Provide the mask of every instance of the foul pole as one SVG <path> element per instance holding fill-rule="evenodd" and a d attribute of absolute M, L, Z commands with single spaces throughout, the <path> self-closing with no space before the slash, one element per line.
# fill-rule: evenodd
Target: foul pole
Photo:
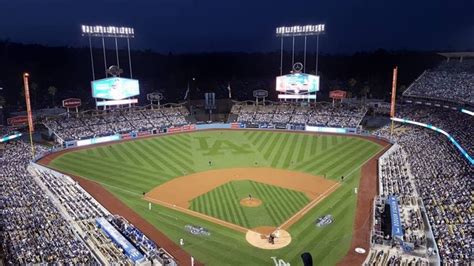
<path fill-rule="evenodd" d="M 392 90 L 391 101 L 390 117 L 393 118 L 395 117 L 396 92 L 397 80 L 398 71 L 398 67 L 396 66 L 393 70 Z M 390 138 L 392 138 L 393 130 L 394 126 L 394 122 L 395 121 L 391 120 L 391 127 L 390 134 Z"/>
<path fill-rule="evenodd" d="M 29 74 L 24 72 L 23 77 L 24 86 L 25 94 L 25 99 L 27 111 L 28 124 L 30 140 L 32 155 L 33 160 L 35 156 L 35 150 L 34 148 L 32 135 L 34 130 L 34 126 L 33 123 L 31 106 L 30 102 L 29 83 Z"/>

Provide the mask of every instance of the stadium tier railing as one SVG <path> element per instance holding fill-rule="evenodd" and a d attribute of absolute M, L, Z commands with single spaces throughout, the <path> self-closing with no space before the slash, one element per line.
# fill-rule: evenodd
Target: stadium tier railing
<path fill-rule="evenodd" d="M 469 161 L 471 165 L 474 165 L 474 160 L 471 156 L 459 143 L 459 142 L 454 139 L 450 134 L 443 130 L 432 125 L 427 124 L 409 120 L 408 119 L 404 119 L 393 117 L 395 118 L 391 118 L 391 120 L 396 122 L 409 124 L 424 127 L 430 129 L 436 132 L 440 133 L 449 139 L 449 140 L 460 152 L 463 156 L 465 158 Z"/>

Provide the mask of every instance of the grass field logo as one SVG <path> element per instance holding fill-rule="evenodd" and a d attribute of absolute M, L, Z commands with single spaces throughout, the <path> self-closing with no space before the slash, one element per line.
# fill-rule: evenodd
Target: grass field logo
<path fill-rule="evenodd" d="M 246 154 L 253 153 L 248 144 L 243 144 L 239 145 L 229 140 L 214 139 L 212 144 L 208 137 L 196 137 L 199 143 L 200 150 L 204 151 L 203 155 L 223 155 L 227 152 L 230 152 L 232 154 Z"/>
<path fill-rule="evenodd" d="M 273 261 L 275 266 L 290 266 L 290 263 L 285 262 L 284 260 L 280 259 L 276 260 L 278 259 L 275 257 L 271 257 L 271 258 Z"/>

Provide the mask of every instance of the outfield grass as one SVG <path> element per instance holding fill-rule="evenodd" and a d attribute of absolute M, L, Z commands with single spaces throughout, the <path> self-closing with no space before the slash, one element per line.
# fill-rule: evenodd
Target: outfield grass
<path fill-rule="evenodd" d="M 52 162 L 51 167 L 84 177 L 98 182 L 177 243 L 181 237 L 185 239 L 185 249 L 199 260 L 209 265 L 270 265 L 272 255 L 298 266 L 301 252 L 310 251 L 318 265 L 334 265 L 346 252 L 350 245 L 351 236 L 356 204 L 356 195 L 353 191 L 358 186 L 360 174 L 360 166 L 382 148 L 375 143 L 358 138 L 346 136 L 311 135 L 268 131 L 237 131 L 205 131 L 144 139 L 81 150 L 65 154 Z M 283 249 L 274 251 L 260 250 L 249 245 L 242 233 L 157 205 L 149 211 L 147 202 L 140 198 L 143 193 L 178 176 L 213 169 L 222 169 L 232 167 L 271 167 L 299 171 L 338 180 L 343 174 L 346 178 L 343 185 L 315 207 L 289 229 L 293 242 Z M 199 237 L 188 234 L 184 229 L 185 224 L 196 224 L 208 228 L 213 234 L 209 237 Z M 314 227 L 314 219 L 327 214 L 333 214 L 334 223 L 324 228 Z"/>
<path fill-rule="evenodd" d="M 249 180 L 238 180 L 229 182 L 210 191 L 196 198 L 191 201 L 191 209 L 250 229 L 261 226 L 279 226 L 290 217 L 310 202 L 304 193 L 280 187 Z M 249 194 L 253 197 L 261 200 L 262 204 L 257 207 L 244 207 L 239 204 L 241 199 L 248 198 Z"/>

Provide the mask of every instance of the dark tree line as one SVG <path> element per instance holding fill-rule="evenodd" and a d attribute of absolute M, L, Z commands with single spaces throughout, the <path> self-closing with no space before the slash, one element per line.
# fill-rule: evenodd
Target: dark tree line
<path fill-rule="evenodd" d="M 140 81 L 141 91 L 140 102 L 146 103 L 146 93 L 159 91 L 163 93 L 167 102 L 182 101 L 187 87 L 190 86 L 190 96 L 194 99 L 203 97 L 203 92 L 215 91 L 218 97 L 228 97 L 227 86 L 231 85 L 233 97 L 240 100 L 251 99 L 253 89 L 267 89 L 270 93 L 270 98 L 276 99 L 275 86 L 275 77 L 279 75 L 280 55 L 279 51 L 268 53 L 212 53 L 190 54 L 162 54 L 147 50 L 132 51 L 133 76 Z M 90 82 L 92 78 L 89 48 L 55 47 L 47 47 L 39 45 L 29 45 L 0 41 L 0 87 L 4 89 L 0 93 L 8 110 L 22 110 L 24 105 L 22 97 L 22 72 L 29 72 L 31 77 L 32 100 L 34 108 L 46 107 L 60 104 L 60 100 L 69 97 L 77 97 L 82 99 L 84 103 L 92 105 Z M 319 73 L 321 77 L 321 90 L 319 98 L 327 98 L 328 91 L 334 89 L 349 90 L 353 96 L 380 98 L 388 98 L 391 86 L 392 70 L 396 64 L 399 68 L 399 88 L 405 88 L 424 70 L 434 66 L 441 61 L 441 57 L 432 52 L 394 51 L 377 50 L 372 52 L 363 52 L 350 55 L 320 55 Z M 102 49 L 93 49 L 97 79 L 105 76 Z M 120 61 L 123 68 L 125 78 L 129 76 L 127 51 L 120 51 Z M 308 54 L 308 72 L 314 73 L 315 54 Z M 288 73 L 290 69 L 291 54 L 284 54 L 284 73 Z M 107 54 L 108 65 L 115 64 L 115 51 L 109 50 Z M 302 59 L 302 54 L 297 54 L 296 58 Z"/>

